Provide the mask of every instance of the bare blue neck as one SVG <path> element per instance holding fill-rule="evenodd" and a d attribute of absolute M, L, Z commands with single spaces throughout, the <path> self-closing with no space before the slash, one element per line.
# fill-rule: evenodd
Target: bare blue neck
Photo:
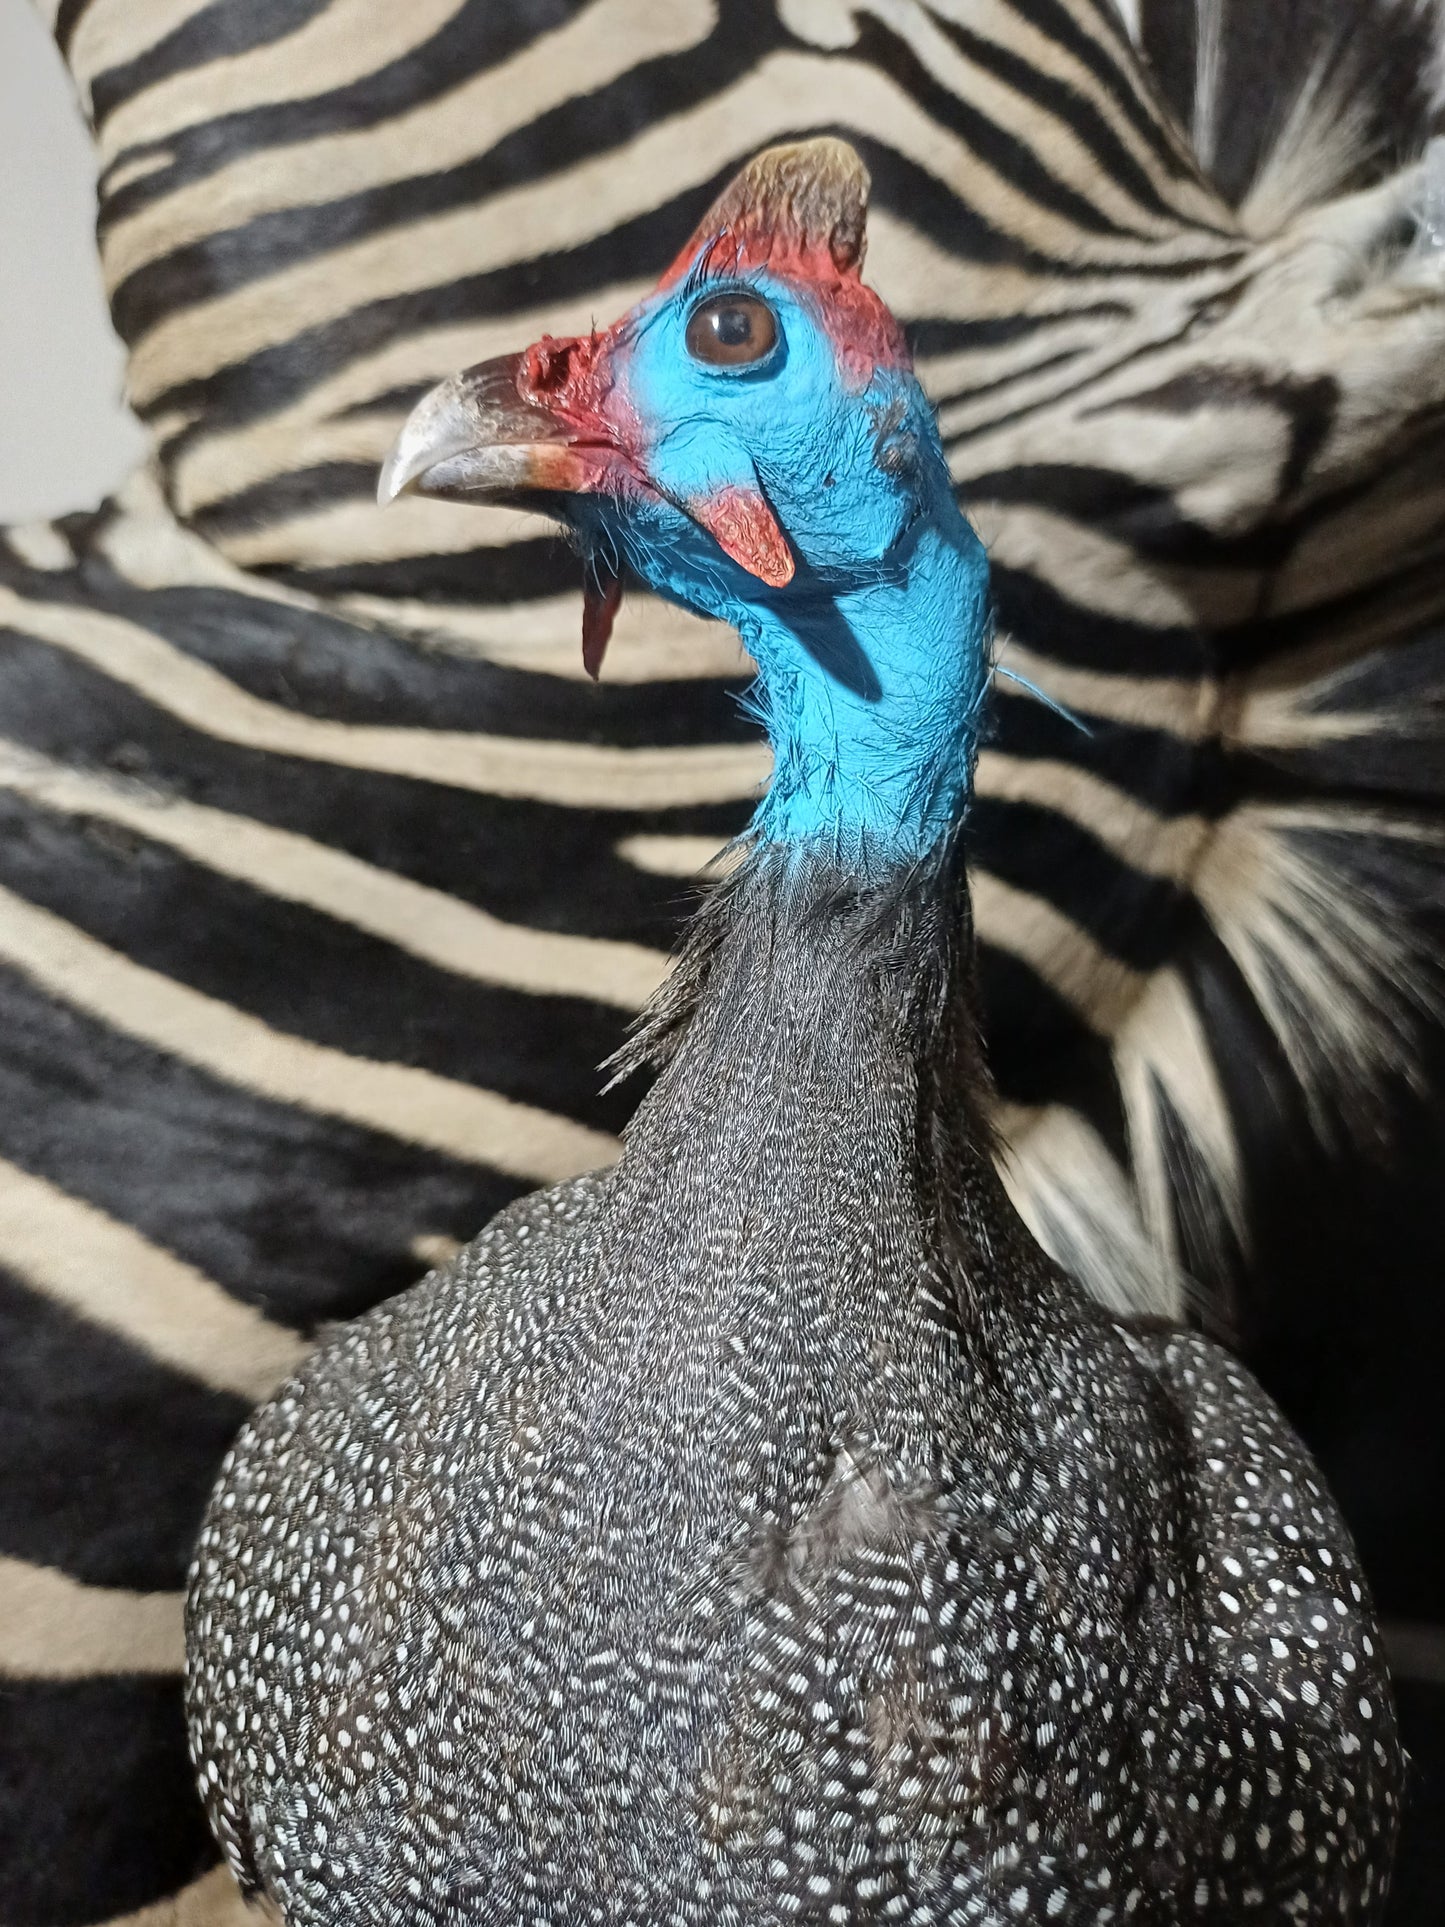
<path fill-rule="evenodd" d="M 935 513 L 912 524 L 867 582 L 836 591 L 803 568 L 787 593 L 739 606 L 733 617 L 759 667 L 757 706 L 775 752 L 774 778 L 754 817 L 754 829 L 766 842 L 825 842 L 841 858 L 864 852 L 875 862 L 911 861 L 935 847 L 963 813 L 969 794 L 988 674 L 989 602 L 984 552 L 950 497 Z"/>

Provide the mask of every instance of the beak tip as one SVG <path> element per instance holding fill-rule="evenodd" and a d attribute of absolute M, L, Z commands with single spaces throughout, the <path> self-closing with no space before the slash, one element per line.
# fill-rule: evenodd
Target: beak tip
<path fill-rule="evenodd" d="M 425 464 L 407 459 L 403 445 L 404 435 L 393 446 L 380 469 L 377 485 L 377 504 L 384 509 L 403 494 L 413 489 Z"/>
<path fill-rule="evenodd" d="M 413 407 L 399 429 L 378 475 L 377 504 L 384 508 L 406 493 L 426 493 L 427 472 L 445 459 L 466 450 L 479 434 L 479 426 L 464 407 L 463 377 L 454 377 L 429 390 Z"/>

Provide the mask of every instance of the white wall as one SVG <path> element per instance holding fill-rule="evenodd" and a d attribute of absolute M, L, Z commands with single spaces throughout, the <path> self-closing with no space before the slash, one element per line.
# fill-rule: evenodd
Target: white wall
<path fill-rule="evenodd" d="M 144 455 L 145 436 L 121 400 L 123 356 L 105 310 L 94 242 L 94 173 L 90 141 L 72 96 L 69 79 L 39 15 L 28 0 L 0 0 L 0 520 L 23 520 L 93 506 Z"/>

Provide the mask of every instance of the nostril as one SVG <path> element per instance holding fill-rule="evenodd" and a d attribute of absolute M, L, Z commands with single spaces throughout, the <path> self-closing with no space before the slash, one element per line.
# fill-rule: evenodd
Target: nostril
<path fill-rule="evenodd" d="M 524 361 L 524 370 L 527 384 L 533 391 L 554 392 L 567 384 L 571 368 L 572 351 L 576 344 L 572 341 L 544 336 L 527 351 Z"/>

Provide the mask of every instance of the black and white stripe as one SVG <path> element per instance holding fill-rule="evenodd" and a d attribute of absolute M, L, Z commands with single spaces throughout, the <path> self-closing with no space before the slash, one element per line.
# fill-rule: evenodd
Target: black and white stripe
<path fill-rule="evenodd" d="M 1279 1160 L 1305 1128 L 1374 1130 L 1396 1083 L 1424 1080 L 1417 1039 L 1436 990 L 1426 913 L 1438 900 L 1445 491 L 1434 446 L 1445 389 L 1445 268 L 1416 217 L 1440 187 L 1417 163 L 1432 108 L 1383 58 L 1348 70 L 1351 138 L 1320 149 L 1319 116 L 1289 109 L 1341 22 L 1417 67 L 1432 9 L 1174 6 L 1123 8 L 1154 69 L 1099 0 L 508 0 L 64 0 L 48 9 L 97 133 L 102 261 L 155 467 L 97 514 L 7 533 L 0 548 L 0 1255 L 12 1477 L 0 1552 L 0 1650 L 17 1757 L 16 1825 L 60 1844 L 0 1874 L 0 1915 L 52 1926 L 130 1912 L 196 1876 L 183 1918 L 220 1918 L 190 1797 L 136 1794 L 179 1773 L 180 1722 L 153 1625 L 124 1602 L 174 1592 L 222 1441 L 313 1328 L 396 1289 L 518 1191 L 605 1157 L 636 1093 L 599 1094 L 597 1068 L 659 977 L 701 861 L 742 823 L 766 766 L 735 701 L 746 672 L 730 640 L 641 598 L 626 609 L 601 689 L 580 675 L 575 564 L 538 523 L 412 500 L 379 515 L 374 471 L 410 401 L 456 365 L 615 313 L 653 278 L 725 176 L 769 139 L 832 129 L 858 144 L 875 178 L 870 275 L 907 322 L 961 488 L 994 555 L 1003 662 L 1085 725 L 1000 679 L 973 827 L 983 978 L 1015 1199 L 1048 1244 L 1114 1300 L 1167 1312 L 1228 1282 L 1270 1218 Z M 1283 45 L 1298 15 L 1314 23 L 1257 113 L 1261 30 Z"/>

